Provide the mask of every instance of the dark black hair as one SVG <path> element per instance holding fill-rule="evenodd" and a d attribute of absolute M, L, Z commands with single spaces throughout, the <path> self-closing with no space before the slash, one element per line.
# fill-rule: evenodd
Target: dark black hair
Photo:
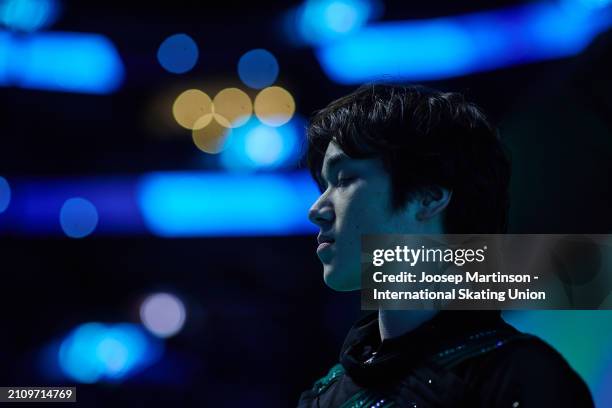
<path fill-rule="evenodd" d="M 420 86 L 370 84 L 362 86 L 352 93 L 331 103 L 312 117 L 307 130 L 308 144 L 306 159 L 312 175 L 322 188 L 321 172 L 324 154 L 331 139 L 351 158 L 380 158 L 391 179 L 392 193 L 391 201 L 394 211 L 400 208 L 418 192 L 427 192 L 434 185 L 452 190 L 452 198 L 445 212 L 444 224 L 446 233 L 506 233 L 509 201 L 510 160 L 497 132 L 477 106 L 465 100 L 461 94 L 442 92 Z"/>

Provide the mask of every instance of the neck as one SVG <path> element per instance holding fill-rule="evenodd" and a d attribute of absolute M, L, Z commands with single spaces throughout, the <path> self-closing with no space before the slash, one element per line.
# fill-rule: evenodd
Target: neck
<path fill-rule="evenodd" d="M 422 324 L 433 318 L 438 312 L 438 310 L 385 310 L 379 309 L 379 328 L 381 339 L 382 341 L 400 336 L 413 330 Z"/>

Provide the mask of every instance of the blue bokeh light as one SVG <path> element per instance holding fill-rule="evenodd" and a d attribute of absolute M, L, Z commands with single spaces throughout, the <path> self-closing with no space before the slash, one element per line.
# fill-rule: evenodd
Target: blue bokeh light
<path fill-rule="evenodd" d="M 170 36 L 163 41 L 158 50 L 157 57 L 159 62 L 163 68 L 172 73 L 179 74 L 185 73 L 191 70 L 198 61 L 199 53 L 198 47 L 194 40 L 189 35 L 182 33 L 178 33 Z"/>
<path fill-rule="evenodd" d="M 72 238 L 82 238 L 92 233 L 95 229 L 98 223 L 98 213 L 96 207 L 89 201 L 83 198 L 78 197 L 67 200 L 62 207 L 60 213 L 60 224 L 66 235 Z"/>
<path fill-rule="evenodd" d="M 55 22 L 59 14 L 60 8 L 58 2 L 54 0 L 6 0 L 0 4 L 0 22 L 14 30 L 30 32 L 49 26 Z"/>
<path fill-rule="evenodd" d="M 560 0 L 561 4 L 574 10 L 574 12 L 579 12 L 582 10 L 588 12 L 602 9 L 608 7 L 612 2 L 611 0 Z"/>
<path fill-rule="evenodd" d="M 98 323 L 88 323 L 79 327 L 61 344 L 59 352 L 59 360 L 60 366 L 66 375 L 81 383 L 92 383 L 97 381 L 103 376 L 105 371 L 103 362 L 98 360 L 97 351 L 97 347 L 104 337 L 106 327 Z"/>
<path fill-rule="evenodd" d="M 317 230 L 307 217 L 308 210 L 319 195 L 318 189 L 308 172 L 284 174 L 235 174 L 195 172 L 151 173 L 142 178 L 138 196 L 141 209 L 145 222 L 151 232 L 156 235 L 166 237 L 211 236 L 251 236 L 309 234 Z"/>
<path fill-rule="evenodd" d="M 248 134 L 245 143 L 245 152 L 248 158 L 259 165 L 266 166 L 272 165 L 282 158 L 283 146 L 283 139 L 279 131 L 272 127 L 260 125 Z"/>
<path fill-rule="evenodd" d="M 94 34 L 53 32 L 31 34 L 26 37 L 17 37 L 11 33 L 0 31 L 0 85 L 55 91 L 103 94 L 113 93 L 122 85 L 125 74 L 123 63 L 112 42 L 102 35 Z"/>
<path fill-rule="evenodd" d="M 303 42 L 314 45 L 332 41 L 342 36 L 359 30 L 371 19 L 381 14 L 382 6 L 379 1 L 371 0 L 307 0 L 292 13 L 288 15 L 287 29 L 291 37 L 298 42 Z"/>
<path fill-rule="evenodd" d="M 264 49 L 254 49 L 244 54 L 240 59 L 238 63 L 238 74 L 242 81 L 248 86 L 255 89 L 261 89 L 270 86 L 276 81 L 279 71 L 279 66 L 277 61 L 273 54 Z"/>
<path fill-rule="evenodd" d="M 9 184 L 7 180 L 1 176 L 0 177 L 0 213 L 4 212 L 8 207 L 10 203 L 11 199 L 11 190 Z"/>
<path fill-rule="evenodd" d="M 248 171 L 259 169 L 271 169 L 294 164 L 299 155 L 299 142 L 302 138 L 305 124 L 304 120 L 296 115 L 287 123 L 278 127 L 269 126 L 260 122 L 256 117 L 252 117 L 245 125 L 234 130 L 230 142 L 225 150 L 221 153 L 220 160 L 223 167 L 229 170 Z"/>
<path fill-rule="evenodd" d="M 382 23 L 368 26 L 357 32 L 346 35 L 333 42 L 324 44 L 317 51 L 316 55 L 324 71 L 332 80 L 344 84 L 353 84 L 386 78 L 397 80 L 434 80 L 547 59 L 571 56 L 581 52 L 599 32 L 610 26 L 612 19 L 610 13 L 580 13 L 552 4 L 529 4 L 523 6 L 493 11 L 426 20 Z"/>
<path fill-rule="evenodd" d="M 62 342 L 59 348 L 58 355 L 59 366 L 65 375 L 73 380 L 83 383 L 94 383 L 100 381 L 115 381 L 123 379 L 158 360 L 163 352 L 162 344 L 147 335 L 145 331 L 137 325 L 124 323 L 123 324 L 109 325 L 94 322 L 81 325 L 72 331 Z"/>

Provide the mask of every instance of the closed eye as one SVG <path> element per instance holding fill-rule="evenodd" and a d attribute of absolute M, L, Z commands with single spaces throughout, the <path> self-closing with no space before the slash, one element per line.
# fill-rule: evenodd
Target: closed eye
<path fill-rule="evenodd" d="M 344 187 L 348 185 L 354 180 L 355 180 L 355 177 L 341 177 L 343 178 L 338 178 L 336 185 L 339 187 Z"/>

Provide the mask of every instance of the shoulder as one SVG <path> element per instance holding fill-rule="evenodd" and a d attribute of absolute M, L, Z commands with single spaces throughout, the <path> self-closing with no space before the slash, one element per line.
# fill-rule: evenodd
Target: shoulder
<path fill-rule="evenodd" d="M 493 372 L 512 373 L 522 373 L 521 378 L 529 378 L 543 374 L 547 374 L 547 378 L 551 381 L 560 381 L 579 380 L 582 384 L 582 381 L 578 375 L 569 365 L 563 356 L 556 350 L 547 343 L 535 336 L 524 336 L 510 342 L 496 352 L 491 353 L 486 357 L 485 361 Z"/>
<path fill-rule="evenodd" d="M 534 336 L 523 336 L 490 353 L 482 356 L 474 368 L 474 377 L 478 386 L 480 396 L 485 400 L 483 405 L 490 406 L 511 406 L 517 401 L 520 407 L 543 406 L 570 407 L 593 407 L 592 399 L 587 386 L 577 373 L 573 370 L 559 352 L 540 339 Z"/>
<path fill-rule="evenodd" d="M 337 364 L 332 366 L 326 375 L 322 377 L 315 381 L 311 389 L 304 391 L 301 395 L 298 404 L 298 408 L 305 407 L 309 407 L 312 401 L 327 390 L 333 384 L 338 381 L 339 378 L 344 375 L 344 369 L 341 364 Z"/>

